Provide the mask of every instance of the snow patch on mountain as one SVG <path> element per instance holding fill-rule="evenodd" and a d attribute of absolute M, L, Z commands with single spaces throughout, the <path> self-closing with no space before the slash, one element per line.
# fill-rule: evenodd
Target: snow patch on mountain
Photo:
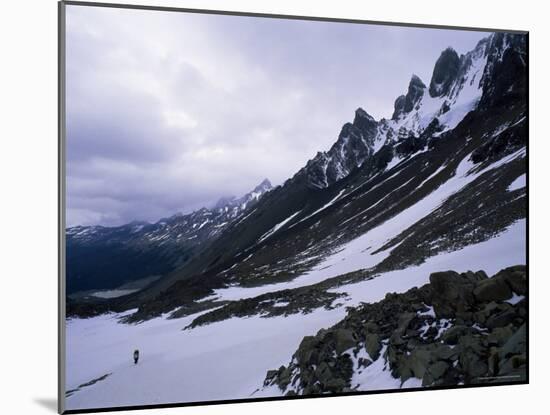
<path fill-rule="evenodd" d="M 413 377 L 406 382 L 402 384 L 400 380 L 393 377 L 384 356 L 388 345 L 384 344 L 377 359 L 373 360 L 363 347 L 357 357 L 350 353 L 353 366 L 354 372 L 350 382 L 351 386 L 354 390 L 361 391 L 388 390 L 403 389 L 421 387 L 422 381 Z M 373 361 L 368 367 L 364 368 L 360 367 L 359 360 L 361 358 Z"/>
<path fill-rule="evenodd" d="M 402 270 L 391 271 L 369 280 L 343 286 L 329 291 L 337 293 L 346 292 L 351 295 L 351 300 L 346 304 L 351 306 L 358 305 L 362 302 L 371 303 L 379 301 L 389 292 L 402 293 L 415 286 L 419 287 L 429 282 L 429 275 L 434 272 L 449 270 L 460 272 L 483 270 L 489 275 L 493 275 L 500 270 L 513 265 L 526 263 L 525 241 L 526 229 L 526 220 L 522 218 L 496 237 L 477 244 L 470 245 L 456 251 L 439 254 L 429 258 L 422 264 L 418 266 L 412 266 Z"/>
<path fill-rule="evenodd" d="M 525 188 L 526 186 L 526 174 L 523 174 L 514 180 L 510 185 L 507 190 L 510 191 L 519 190 L 517 189 Z"/>
<path fill-rule="evenodd" d="M 296 225 L 314 216 L 318 213 L 324 210 L 335 203 L 342 195 L 346 190 L 347 189 L 343 189 L 332 199 L 324 205 L 307 216 L 294 224 L 291 227 Z"/>
<path fill-rule="evenodd" d="M 263 235 L 262 235 L 258 241 L 258 243 L 260 243 L 274 234 L 288 223 L 302 211 L 298 211 L 293 214 L 287 218 L 277 224 L 271 229 Z"/>

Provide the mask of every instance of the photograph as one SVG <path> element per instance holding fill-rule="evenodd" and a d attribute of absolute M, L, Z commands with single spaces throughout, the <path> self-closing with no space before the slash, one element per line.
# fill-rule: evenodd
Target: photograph
<path fill-rule="evenodd" d="M 528 197 L 529 63 L 528 32 L 522 31 L 199 10 L 70 3 L 60 3 L 60 314 L 60 409 L 67 412 L 220 403 L 521 384 L 529 383 Z"/>

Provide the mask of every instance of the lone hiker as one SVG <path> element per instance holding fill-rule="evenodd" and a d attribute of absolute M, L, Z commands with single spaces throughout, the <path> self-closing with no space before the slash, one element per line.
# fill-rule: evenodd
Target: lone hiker
<path fill-rule="evenodd" d="M 133 354 L 134 362 L 134 364 L 137 364 L 139 359 L 139 350 L 136 349 Z"/>

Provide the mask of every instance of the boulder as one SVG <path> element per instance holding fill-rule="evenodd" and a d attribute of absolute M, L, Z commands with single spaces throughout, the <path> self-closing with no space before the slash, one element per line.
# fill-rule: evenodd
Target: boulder
<path fill-rule="evenodd" d="M 461 325 L 457 325 L 450 328 L 443 333 L 441 340 L 445 343 L 453 345 L 456 345 L 461 337 L 468 334 L 472 333 L 472 328 Z"/>
<path fill-rule="evenodd" d="M 271 384 L 276 378 L 279 372 L 277 371 L 279 370 L 268 370 L 264 382 L 264 386 L 267 386 Z"/>
<path fill-rule="evenodd" d="M 488 367 L 487 363 L 482 360 L 478 355 L 474 354 L 469 354 L 465 353 L 460 356 L 460 363 L 464 371 L 468 376 L 471 379 L 475 381 L 475 379 L 485 375 L 488 371 Z"/>
<path fill-rule="evenodd" d="M 505 359 L 515 354 L 520 354 L 526 352 L 526 327 L 524 323 L 508 340 L 502 347 L 499 352 L 500 359 Z"/>
<path fill-rule="evenodd" d="M 334 334 L 335 338 L 335 349 L 337 354 L 340 354 L 349 349 L 355 346 L 357 342 L 352 331 L 348 329 L 342 329 L 344 328 L 335 330 Z"/>
<path fill-rule="evenodd" d="M 449 364 L 443 361 L 439 361 L 430 365 L 427 369 L 422 379 L 422 385 L 427 386 L 431 385 L 441 379 L 449 368 Z"/>
<path fill-rule="evenodd" d="M 461 356 L 467 354 L 472 354 L 481 355 L 485 352 L 486 348 L 483 344 L 483 337 L 476 335 L 468 334 L 470 335 L 465 335 L 459 338 L 458 345 L 461 351 Z"/>
<path fill-rule="evenodd" d="M 488 360 L 488 375 L 491 376 L 495 376 L 498 374 L 499 368 L 499 359 L 498 352 L 497 348 L 493 347 L 490 350 Z"/>
<path fill-rule="evenodd" d="M 315 370 L 315 375 L 318 380 L 324 384 L 330 379 L 333 377 L 332 372 L 326 362 L 321 362 L 321 363 Z"/>
<path fill-rule="evenodd" d="M 498 374 L 502 376 L 508 376 L 516 374 L 519 368 L 524 367 L 527 363 L 526 355 L 524 352 L 523 354 L 515 355 L 506 360 L 505 360 L 500 363 Z"/>
<path fill-rule="evenodd" d="M 400 334 L 398 335 L 403 335 L 409 326 L 412 320 L 416 317 L 416 313 L 404 313 L 399 316 L 398 321 L 398 326 L 395 332 Z"/>
<path fill-rule="evenodd" d="M 450 360 L 452 361 L 457 359 L 460 351 L 460 347 L 451 347 L 444 344 L 438 343 L 434 343 L 432 352 L 432 360 Z"/>
<path fill-rule="evenodd" d="M 487 274 L 483 271 L 481 270 L 476 272 L 468 271 L 462 274 L 471 282 L 474 283 L 484 280 L 488 278 Z"/>
<path fill-rule="evenodd" d="M 316 337 L 312 336 L 305 336 L 302 340 L 296 353 L 296 357 L 299 363 L 307 365 L 307 364 L 311 364 L 315 361 L 318 354 L 316 348 L 318 346 L 319 342 Z"/>
<path fill-rule="evenodd" d="M 485 305 L 481 310 L 474 313 L 473 316 L 474 321 L 484 326 L 488 318 L 492 315 L 500 313 L 510 308 L 510 305 L 506 303 L 498 303 L 493 301 Z"/>
<path fill-rule="evenodd" d="M 288 385 L 290 384 L 291 378 L 292 373 L 290 368 L 289 367 L 281 366 L 278 371 L 278 384 L 281 389 L 281 390 L 285 390 Z"/>
<path fill-rule="evenodd" d="M 379 335 L 377 334 L 367 334 L 366 338 L 365 339 L 365 348 L 371 359 L 376 360 L 379 358 L 380 352 L 382 346 Z"/>
<path fill-rule="evenodd" d="M 412 372 L 416 378 L 422 379 L 431 361 L 431 354 L 429 350 L 425 349 L 415 349 L 408 357 L 408 364 Z"/>
<path fill-rule="evenodd" d="M 499 327 L 495 328 L 488 334 L 487 338 L 487 342 L 489 346 L 501 346 L 512 336 L 514 332 L 512 328 L 508 326 L 504 327 Z"/>
<path fill-rule="evenodd" d="M 483 345 L 483 339 L 477 335 L 467 335 L 460 337 L 459 342 L 460 351 L 459 362 L 465 374 L 471 379 L 486 375 L 488 368 L 485 355 L 487 350 L 486 346 Z"/>
<path fill-rule="evenodd" d="M 303 390 L 303 395 L 319 394 L 323 392 L 322 391 L 319 385 L 319 384 L 316 383 L 311 385 L 306 386 Z"/>
<path fill-rule="evenodd" d="M 474 313 L 469 311 L 459 311 L 455 313 L 456 317 L 456 323 L 459 324 L 465 325 L 466 323 L 470 323 L 472 322 Z"/>
<path fill-rule="evenodd" d="M 495 277 L 485 280 L 483 280 L 476 284 L 473 293 L 477 301 L 481 302 L 502 301 L 506 300 L 512 297 L 512 292 L 509 286 L 504 279 L 497 275 Z"/>
<path fill-rule="evenodd" d="M 347 384 L 343 379 L 339 378 L 330 378 L 332 379 L 328 379 L 324 384 L 325 388 L 332 392 L 339 392 L 344 388 L 348 385 Z"/>
<path fill-rule="evenodd" d="M 409 378 L 413 377 L 413 374 L 407 360 L 407 356 L 401 356 L 399 359 L 398 364 L 393 368 L 392 372 L 392 376 L 396 377 L 400 379 L 402 383 L 406 382 Z"/>
<path fill-rule="evenodd" d="M 400 354 L 397 347 L 396 347 L 391 344 L 387 347 L 387 348 L 384 356 L 391 367 L 395 366 L 398 360 L 398 358 Z"/>
<path fill-rule="evenodd" d="M 337 357 L 335 364 L 335 368 L 333 372 L 338 375 L 334 377 L 338 377 L 347 380 L 351 379 L 353 374 L 354 364 L 352 360 L 348 354 L 344 354 Z"/>
<path fill-rule="evenodd" d="M 430 274 L 430 281 L 433 292 L 433 305 L 435 313 L 438 318 L 454 318 L 456 312 L 470 311 L 474 303 L 474 299 L 472 293 L 473 283 L 465 276 L 452 271 L 438 272 Z"/>
<path fill-rule="evenodd" d="M 514 292 L 520 295 L 527 295 L 527 275 L 526 270 L 522 267 L 512 267 L 514 268 L 509 268 L 502 271 L 496 275 L 502 274 L 502 277 Z"/>
<path fill-rule="evenodd" d="M 379 329 L 379 325 L 371 321 L 368 321 L 368 322 L 364 324 L 363 329 L 365 334 L 374 333 L 378 333 Z"/>
<path fill-rule="evenodd" d="M 500 313 L 490 316 L 487 320 L 485 324 L 488 328 L 492 328 L 492 329 L 506 326 L 514 322 L 517 316 L 516 311 L 512 308 L 504 311 Z"/>

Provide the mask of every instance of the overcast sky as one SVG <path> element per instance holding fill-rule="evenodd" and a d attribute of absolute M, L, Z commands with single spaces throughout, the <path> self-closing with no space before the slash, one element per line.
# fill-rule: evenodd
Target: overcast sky
<path fill-rule="evenodd" d="M 470 50 L 488 33 L 368 25 L 132 10 L 69 5 L 67 9 L 67 225 L 118 225 L 135 220 L 155 221 L 178 212 L 187 212 L 212 204 L 221 196 L 242 195 L 268 177 L 275 186 L 290 177 L 319 151 L 329 150 L 344 123 L 353 119 L 355 109 L 361 107 L 377 119 L 391 116 L 395 98 L 406 91 L 411 76 L 414 72 L 428 85 L 435 61 L 443 49 L 451 45 L 460 54 Z"/>

